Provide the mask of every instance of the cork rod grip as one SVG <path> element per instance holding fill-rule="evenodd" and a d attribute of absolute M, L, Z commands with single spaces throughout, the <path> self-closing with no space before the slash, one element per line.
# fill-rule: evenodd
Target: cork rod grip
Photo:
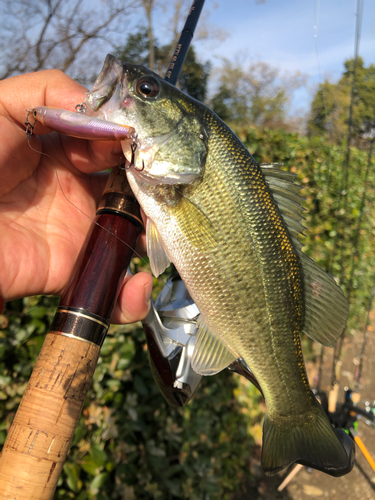
<path fill-rule="evenodd" d="M 79 419 L 87 392 L 90 386 L 100 351 L 100 346 L 52 333 L 48 333 L 4 446 L 0 460 L 0 500 L 48 500 L 52 498 Z"/>

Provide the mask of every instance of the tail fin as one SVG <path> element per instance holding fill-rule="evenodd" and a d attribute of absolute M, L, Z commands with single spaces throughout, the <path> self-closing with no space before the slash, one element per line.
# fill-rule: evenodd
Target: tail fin
<path fill-rule="evenodd" d="M 354 464 L 354 443 L 344 431 L 334 431 L 326 415 L 318 403 L 308 415 L 293 415 L 284 417 L 278 422 L 277 415 L 273 420 L 266 415 L 263 428 L 262 466 L 268 476 L 272 476 L 294 462 L 317 469 L 334 476 L 340 476 L 350 472 Z"/>

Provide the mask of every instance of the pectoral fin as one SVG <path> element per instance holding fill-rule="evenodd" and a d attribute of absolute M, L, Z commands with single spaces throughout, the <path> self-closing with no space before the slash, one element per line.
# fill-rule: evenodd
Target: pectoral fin
<path fill-rule="evenodd" d="M 173 208 L 175 217 L 178 218 L 180 229 L 191 245 L 203 251 L 208 251 L 214 249 L 217 245 L 217 232 L 209 219 L 199 208 L 186 197 L 183 196 L 178 206 Z"/>
<path fill-rule="evenodd" d="M 228 367 L 238 356 L 236 356 L 215 336 L 201 319 L 198 319 L 198 326 L 199 328 L 196 337 L 194 351 L 192 358 L 192 367 L 195 372 L 202 375 L 213 375 Z"/>
<path fill-rule="evenodd" d="M 146 224 L 147 254 L 150 260 L 151 270 L 155 277 L 157 277 L 164 272 L 165 269 L 170 265 L 170 261 L 165 250 L 163 243 L 156 228 L 156 227 L 148 216 Z"/>

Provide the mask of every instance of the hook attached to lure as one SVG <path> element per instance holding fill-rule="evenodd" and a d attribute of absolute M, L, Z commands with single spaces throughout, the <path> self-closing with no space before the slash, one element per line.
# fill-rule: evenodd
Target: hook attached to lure
<path fill-rule="evenodd" d="M 142 160 L 142 168 L 137 168 L 135 165 L 135 152 L 137 148 L 137 144 L 134 139 L 134 141 L 131 145 L 131 150 L 132 154 L 130 163 L 124 168 L 129 169 L 132 167 L 136 170 L 140 172 L 144 170 L 145 167 L 143 159 Z"/>

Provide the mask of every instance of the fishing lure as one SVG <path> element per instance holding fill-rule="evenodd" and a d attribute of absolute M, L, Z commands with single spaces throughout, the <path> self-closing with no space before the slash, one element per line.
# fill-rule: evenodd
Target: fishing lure
<path fill-rule="evenodd" d="M 32 134 L 36 122 L 39 122 L 45 126 L 55 131 L 72 137 L 91 140 L 130 140 L 135 141 L 137 137 L 136 132 L 134 128 L 97 118 L 86 116 L 84 112 L 85 106 L 81 104 L 76 106 L 77 112 L 72 112 L 64 109 L 42 106 L 36 107 L 28 111 L 25 124 L 28 136 Z M 32 125 L 29 121 L 30 114 L 35 120 Z"/>

